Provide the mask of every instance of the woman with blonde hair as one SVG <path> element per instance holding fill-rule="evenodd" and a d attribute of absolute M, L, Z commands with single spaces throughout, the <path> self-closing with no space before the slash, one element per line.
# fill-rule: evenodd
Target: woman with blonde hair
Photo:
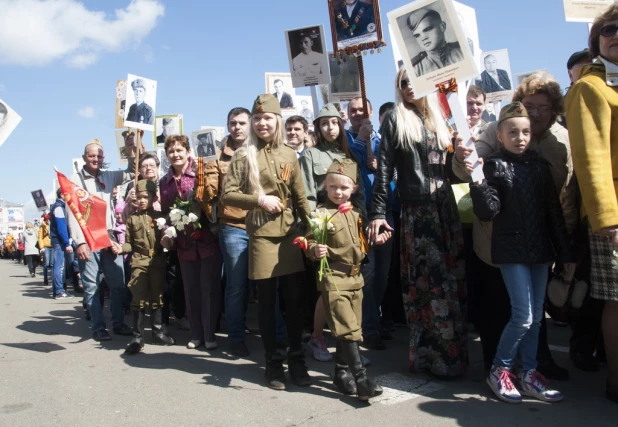
<path fill-rule="evenodd" d="M 618 403 L 618 271 L 615 266 L 618 249 L 618 124 L 618 83 L 615 78 L 618 68 L 618 4 L 612 4 L 604 13 L 595 19 L 589 34 L 589 45 L 591 56 L 596 59 L 593 64 L 582 68 L 579 79 L 569 90 L 566 100 L 566 111 L 574 165 L 582 197 L 583 216 L 587 216 L 591 263 L 591 297 L 604 302 L 602 327 L 608 367 L 606 394 L 608 399 Z"/>
<path fill-rule="evenodd" d="M 285 390 L 285 376 L 282 363 L 285 358 L 276 352 L 275 316 L 277 287 L 285 305 L 285 316 L 290 346 L 288 352 L 288 367 L 292 381 L 298 385 L 309 385 L 311 381 L 304 362 L 304 352 L 302 344 L 303 311 L 299 310 L 302 294 L 300 273 L 305 270 L 300 249 L 292 245 L 297 233 L 293 208 L 302 220 L 310 213 L 296 152 L 284 144 L 284 129 L 279 102 L 273 95 L 265 94 L 257 97 L 252 110 L 251 129 L 245 146 L 236 151 L 229 166 L 222 201 L 225 205 L 247 210 L 246 224 L 249 237 L 249 279 L 256 281 L 259 298 L 259 325 L 266 356 L 266 379 L 269 387 L 276 390 Z"/>
<path fill-rule="evenodd" d="M 398 176 L 396 191 L 402 204 L 401 221 L 401 279 L 408 322 L 411 330 L 409 356 L 410 372 L 429 371 L 438 377 L 455 377 L 466 373 L 468 364 L 465 267 L 463 252 L 463 235 L 456 202 L 452 191 L 446 166 L 450 154 L 451 138 L 436 94 L 416 99 L 406 72 L 403 68 L 397 74 L 395 85 L 396 107 L 384 118 L 377 173 L 375 177 L 369 239 L 374 242 L 382 227 L 390 229 L 386 220 L 387 189 L 396 168 Z"/>
<path fill-rule="evenodd" d="M 25 247 L 24 252 L 27 264 L 31 276 L 33 279 L 36 275 L 36 267 L 38 263 L 39 256 L 39 251 L 36 246 L 38 239 L 37 230 L 34 229 L 34 225 L 30 222 L 27 222 L 23 235 L 24 247 Z"/>

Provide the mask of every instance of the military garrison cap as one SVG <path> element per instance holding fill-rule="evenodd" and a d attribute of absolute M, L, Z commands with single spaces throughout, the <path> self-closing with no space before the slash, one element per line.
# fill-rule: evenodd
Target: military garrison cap
<path fill-rule="evenodd" d="M 263 113 L 269 113 L 276 114 L 281 116 L 281 109 L 280 104 L 278 100 L 274 95 L 268 94 L 260 94 L 256 99 L 253 106 L 252 114 Z"/>
<path fill-rule="evenodd" d="M 522 117 L 529 117 L 526 109 L 521 102 L 514 102 L 501 109 L 498 124 L 499 125 L 506 120 L 513 118 Z"/>
<path fill-rule="evenodd" d="M 146 89 L 144 80 L 142 79 L 135 79 L 131 84 L 132 89 L 135 90 L 140 87 L 144 89 L 144 90 Z"/>
<path fill-rule="evenodd" d="M 327 174 L 337 174 L 346 176 L 350 178 L 356 184 L 358 173 L 358 166 L 356 162 L 350 159 L 335 159 L 327 171 Z"/>
<path fill-rule="evenodd" d="M 139 192 L 146 191 L 152 194 L 156 194 L 157 192 L 157 185 L 154 181 L 146 180 L 148 179 L 143 179 L 139 181 L 138 180 L 136 192 Z"/>
<path fill-rule="evenodd" d="M 436 11 L 432 9 L 426 8 L 421 8 L 411 13 L 408 19 L 408 25 L 412 32 L 416 31 L 417 28 L 423 19 L 430 17 L 434 18 L 440 21 L 442 21 L 440 14 Z"/>
<path fill-rule="evenodd" d="M 341 118 L 340 112 L 337 109 L 334 104 L 330 103 L 329 103 L 324 106 L 323 106 L 318 115 L 315 119 L 313 123 L 317 126 L 320 119 L 324 117 L 329 117 L 327 118 L 334 117 Z"/>

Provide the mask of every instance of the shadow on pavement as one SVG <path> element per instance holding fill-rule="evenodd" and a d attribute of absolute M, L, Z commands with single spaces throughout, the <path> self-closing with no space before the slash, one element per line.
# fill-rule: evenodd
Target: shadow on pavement
<path fill-rule="evenodd" d="M 54 343 L 46 342 L 39 342 L 35 343 L 29 342 L 27 343 L 0 343 L 2 345 L 9 347 L 27 350 L 45 353 L 50 353 L 55 351 L 66 350 L 66 348 L 60 345 Z"/>

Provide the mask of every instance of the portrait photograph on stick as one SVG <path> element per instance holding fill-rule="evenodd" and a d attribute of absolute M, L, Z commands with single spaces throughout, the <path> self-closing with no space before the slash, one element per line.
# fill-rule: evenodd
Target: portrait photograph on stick
<path fill-rule="evenodd" d="M 171 165 L 167 156 L 164 148 L 158 148 L 156 151 L 157 156 L 159 160 L 159 177 L 162 177 L 166 175 Z"/>
<path fill-rule="evenodd" d="M 217 157 L 216 152 L 216 136 L 215 131 L 211 129 L 203 130 L 191 132 L 191 139 L 193 150 L 196 157 L 203 157 L 209 160 L 216 160 Z"/>
<path fill-rule="evenodd" d="M 170 135 L 183 135 L 183 118 L 181 114 L 175 114 L 173 115 L 163 115 L 155 117 L 155 127 L 153 133 L 153 139 L 155 147 L 163 146 L 165 142 L 166 137 Z"/>
<path fill-rule="evenodd" d="M 266 92 L 276 96 L 282 109 L 295 109 L 294 100 L 296 93 L 295 89 L 292 83 L 292 78 L 291 73 L 265 73 L 265 88 Z"/>
<path fill-rule="evenodd" d="M 115 127 L 116 129 L 124 127 L 124 119 L 126 115 L 126 92 L 127 84 L 126 80 L 119 80 L 116 82 L 115 113 Z"/>
<path fill-rule="evenodd" d="M 475 84 L 483 89 L 487 95 L 487 102 L 492 103 L 501 102 L 512 99 L 513 89 L 511 78 L 510 62 L 507 49 L 491 51 L 482 53 L 483 70 Z"/>
<path fill-rule="evenodd" d="M 127 109 L 125 110 L 124 127 L 141 129 L 145 131 L 153 131 L 155 118 L 156 96 L 157 82 L 140 76 L 129 74 L 127 79 L 126 102 Z"/>
<path fill-rule="evenodd" d="M 471 7 L 455 1 L 452 1 L 457 15 L 457 19 L 463 31 L 468 45 L 477 65 L 480 65 L 481 55 L 481 51 L 480 46 L 476 13 L 475 9 Z"/>
<path fill-rule="evenodd" d="M 115 137 L 119 155 L 120 161 L 120 165 L 124 166 L 128 164 L 128 156 L 125 149 L 125 142 L 127 137 L 129 133 L 129 129 L 126 128 L 122 129 L 115 129 Z"/>
<path fill-rule="evenodd" d="M 49 207 L 44 194 L 42 190 L 40 189 L 31 192 L 32 197 L 36 207 L 38 211 L 43 211 L 48 210 Z"/>
<path fill-rule="evenodd" d="M 358 61 L 354 58 L 350 59 L 346 57 L 338 58 L 331 52 L 329 54 L 330 70 L 329 102 L 335 102 L 348 101 L 357 97 L 361 96 L 360 77 L 358 65 Z"/>
<path fill-rule="evenodd" d="M 331 23 L 331 28 L 333 31 L 333 46 L 336 46 L 336 50 L 343 50 L 347 47 L 350 47 L 365 43 L 378 42 L 382 39 L 381 29 L 379 23 L 379 4 L 378 0 L 329 0 L 329 11 Z"/>
<path fill-rule="evenodd" d="M 0 146 L 4 145 L 3 144 L 21 121 L 21 117 L 12 109 L 9 106 L 6 102 L 0 99 Z"/>
<path fill-rule="evenodd" d="M 292 83 L 294 87 L 302 87 L 329 83 L 329 65 L 323 26 L 319 25 L 298 29 L 285 31 L 285 35 L 292 78 Z"/>
<path fill-rule="evenodd" d="M 390 23 L 406 69 L 413 71 L 408 73 L 411 85 L 417 97 L 422 97 L 437 90 L 435 86 L 453 78 L 462 84 L 467 80 L 471 80 L 478 75 L 478 68 L 475 62 L 466 36 L 463 31 L 454 8 L 452 0 L 419 0 L 388 13 L 388 19 Z"/>

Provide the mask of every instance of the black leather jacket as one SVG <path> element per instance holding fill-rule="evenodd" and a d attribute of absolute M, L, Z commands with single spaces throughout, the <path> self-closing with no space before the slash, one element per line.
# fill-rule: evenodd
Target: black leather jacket
<path fill-rule="evenodd" d="M 536 263 L 546 263 L 557 259 L 563 262 L 574 262 L 574 251 L 569 239 L 561 205 L 553 182 L 549 163 L 539 154 L 530 150 L 521 155 L 515 155 L 503 149 L 499 152 L 486 158 L 483 170 L 486 178 L 482 184 L 471 184 L 470 189 L 474 213 L 482 221 L 493 221 L 492 250 L 492 262 L 496 264 L 511 263 L 531 264 Z"/>
<path fill-rule="evenodd" d="M 388 190 L 395 168 L 397 172 L 396 195 L 401 204 L 407 204 L 421 206 L 429 204 L 430 200 L 429 177 L 441 177 L 446 180 L 461 182 L 452 172 L 451 162 L 453 154 L 448 154 L 446 165 L 428 163 L 427 143 L 425 138 L 421 141 L 410 144 L 398 144 L 395 139 L 396 125 L 395 111 L 391 111 L 385 118 L 381 128 L 381 140 L 378 161 L 378 166 L 375 176 L 373 191 L 373 201 L 369 219 L 380 219 L 385 218 L 387 210 Z M 424 128 L 423 132 L 430 132 Z"/>

